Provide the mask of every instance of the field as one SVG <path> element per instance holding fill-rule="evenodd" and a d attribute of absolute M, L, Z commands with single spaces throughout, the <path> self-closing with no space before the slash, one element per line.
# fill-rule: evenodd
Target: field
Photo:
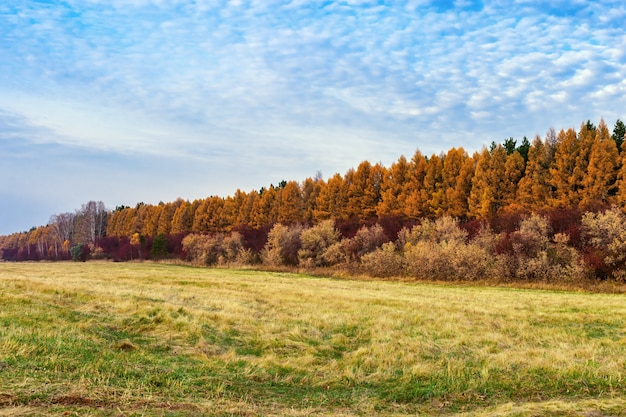
<path fill-rule="evenodd" d="M 113 416 L 358 416 L 447 415 L 476 416 L 626 416 L 626 297 L 618 295 L 335 279 L 285 273 L 198 268 L 169 264 L 88 262 L 84 263 L 0 263 L 0 415 Z"/>

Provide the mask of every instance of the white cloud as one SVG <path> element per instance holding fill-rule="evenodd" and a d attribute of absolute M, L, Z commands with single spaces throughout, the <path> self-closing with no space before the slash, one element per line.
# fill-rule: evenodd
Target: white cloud
<path fill-rule="evenodd" d="M 506 137 L 531 136 L 552 126 L 557 128 L 580 124 L 580 120 L 625 118 L 626 38 L 623 28 L 623 4 L 610 0 L 594 2 L 534 1 L 449 2 L 447 8 L 434 1 L 410 0 L 383 5 L 376 1 L 186 0 L 69 0 L 61 4 L 24 3 L 0 6 L 0 25 L 4 29 L 0 43 L 0 107 L 22 115 L 30 124 L 38 126 L 37 140 L 154 157 L 181 157 L 218 164 L 225 169 L 245 165 L 254 178 L 239 176 L 241 183 L 258 182 L 264 173 L 298 180 L 321 169 L 330 175 L 356 165 L 362 160 L 393 159 L 393 155 L 410 154 L 418 147 L 428 154 L 447 150 L 448 144 L 478 150 L 483 144 Z"/>

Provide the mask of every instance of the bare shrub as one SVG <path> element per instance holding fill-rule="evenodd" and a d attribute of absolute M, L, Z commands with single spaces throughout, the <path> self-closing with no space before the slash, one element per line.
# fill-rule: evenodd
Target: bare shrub
<path fill-rule="evenodd" d="M 579 257 L 575 249 L 568 246 L 568 236 L 562 233 L 557 234 L 550 240 L 550 234 L 551 230 L 547 218 L 533 214 L 522 220 L 518 230 L 507 236 L 503 236 L 498 243 L 499 251 L 496 262 L 498 275 L 502 280 L 509 281 L 569 282 L 580 279 L 584 276 L 584 270 Z"/>
<path fill-rule="evenodd" d="M 405 268 L 407 275 L 420 279 L 446 280 L 450 279 L 453 274 L 453 270 L 451 262 L 443 256 L 445 250 L 440 244 L 429 241 L 419 241 L 413 245 L 410 241 L 404 246 Z"/>
<path fill-rule="evenodd" d="M 435 243 L 450 242 L 459 242 L 464 243 L 467 239 L 468 233 L 459 227 L 459 221 L 449 216 L 444 216 L 433 221 L 428 219 L 423 219 L 420 224 L 414 226 L 409 230 L 405 228 L 399 232 L 397 243 L 400 248 L 402 248 L 409 243 L 413 245 L 423 241 L 427 241 Z"/>
<path fill-rule="evenodd" d="M 203 265 L 212 265 L 217 263 L 221 256 L 223 256 L 223 250 L 222 245 L 224 237 L 222 234 L 209 235 L 191 234 L 182 239 L 183 249 L 187 255 L 187 259 L 192 262 Z"/>
<path fill-rule="evenodd" d="M 346 259 L 345 253 L 343 247 L 343 242 L 347 239 L 344 239 L 331 245 L 324 251 L 323 255 L 323 259 L 326 264 L 330 266 L 339 265 L 345 263 Z"/>
<path fill-rule="evenodd" d="M 468 244 L 454 240 L 449 242 L 443 241 L 439 243 L 429 242 L 419 242 L 414 245 L 409 243 L 405 248 L 406 273 L 410 276 L 422 279 L 449 280 L 477 280 L 486 278 L 491 274 L 492 257 L 485 249 L 475 244 Z"/>
<path fill-rule="evenodd" d="M 252 250 L 245 247 L 245 241 L 240 233 L 235 231 L 228 236 L 224 237 L 222 244 L 222 251 L 218 262 L 222 265 L 228 264 L 243 265 L 255 263 L 256 260 Z"/>
<path fill-rule="evenodd" d="M 389 241 L 389 239 L 386 235 L 382 226 L 377 224 L 368 227 L 364 226 L 359 229 L 354 237 L 341 240 L 341 250 L 344 254 L 346 263 L 358 263 L 362 256 L 379 248 L 385 243 Z"/>
<path fill-rule="evenodd" d="M 449 216 L 444 216 L 434 221 L 424 220 L 421 224 L 414 226 L 411 230 L 403 229 L 399 235 L 398 243 L 404 252 L 406 273 L 410 276 L 423 279 L 450 280 L 473 280 L 482 279 L 489 270 L 490 262 L 488 250 L 477 244 L 467 242 L 468 232 L 460 228 L 457 220 Z"/>
<path fill-rule="evenodd" d="M 490 255 L 495 255 L 498 241 L 500 237 L 499 235 L 495 234 L 489 226 L 482 226 L 471 241 L 472 244 L 477 246 L 485 251 Z"/>
<path fill-rule="evenodd" d="M 315 226 L 303 231 L 300 236 L 301 247 L 298 251 L 298 258 L 300 266 L 309 267 L 313 267 L 328 266 L 328 258 L 324 256 L 326 251 L 339 240 L 339 233 L 336 229 L 334 220 L 330 219 L 322 222 Z"/>
<path fill-rule="evenodd" d="M 391 242 L 385 243 L 379 248 L 362 256 L 361 261 L 361 268 L 369 275 L 377 277 L 389 277 L 402 275 L 404 267 L 404 259 L 401 253 L 397 251 L 396 246 Z"/>
<path fill-rule="evenodd" d="M 266 244 L 262 252 L 262 262 L 271 266 L 294 266 L 298 264 L 298 252 L 301 246 L 300 237 L 304 229 L 302 225 L 298 225 L 288 226 L 278 223 L 269 232 Z"/>
<path fill-rule="evenodd" d="M 582 218 L 582 231 L 585 243 L 588 247 L 587 252 L 593 251 L 595 256 L 601 261 L 594 265 L 595 272 L 602 277 L 607 276 L 613 276 L 614 278 L 623 279 L 625 274 L 624 269 L 626 262 L 626 216 L 617 206 L 603 212 L 595 213 L 585 213 Z"/>
<path fill-rule="evenodd" d="M 490 279 L 493 273 L 493 267 L 494 259 L 492 254 L 486 249 L 477 244 L 471 243 L 465 244 L 448 245 L 448 249 L 444 256 L 448 257 L 452 265 L 453 272 L 453 278 L 457 280 L 468 280 L 472 281 Z"/>

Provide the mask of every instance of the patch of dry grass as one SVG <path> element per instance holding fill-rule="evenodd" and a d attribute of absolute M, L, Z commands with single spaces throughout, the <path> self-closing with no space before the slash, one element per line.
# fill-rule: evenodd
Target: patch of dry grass
<path fill-rule="evenodd" d="M 470 416 L 501 415 L 624 415 L 617 411 L 625 402 L 626 304 L 622 295 L 432 285 L 375 281 L 353 281 L 265 271 L 207 269 L 165 264 L 90 262 L 86 263 L 0 263 L 0 406 L 16 415 L 79 413 L 83 415 L 357 415 L 458 414 Z"/>

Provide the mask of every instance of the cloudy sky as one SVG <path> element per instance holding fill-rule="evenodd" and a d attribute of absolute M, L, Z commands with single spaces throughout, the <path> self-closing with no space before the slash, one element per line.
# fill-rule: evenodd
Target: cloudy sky
<path fill-rule="evenodd" d="M 52 214 L 73 211 L 89 200 L 101 200 L 110 208 L 121 205 L 232 195 L 237 188 L 248 191 L 285 180 L 303 180 L 321 171 L 324 178 L 347 171 L 364 160 L 389 166 L 402 155 L 409 157 L 418 149 L 429 155 L 460 146 L 472 152 L 493 141 L 543 135 L 550 128 L 578 127 L 582 121 L 604 118 L 611 129 L 618 118 L 626 119 L 626 9 L 622 0 L 590 1 L 566 0 L 541 1 L 315 0 L 4 0 L 0 10 L 0 235 L 46 224 Z"/>

